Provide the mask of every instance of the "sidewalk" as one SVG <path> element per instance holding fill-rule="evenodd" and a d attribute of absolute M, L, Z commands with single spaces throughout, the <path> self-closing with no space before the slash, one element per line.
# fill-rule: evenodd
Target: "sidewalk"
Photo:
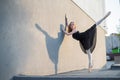
<path fill-rule="evenodd" d="M 93 70 L 92 72 L 88 72 L 88 70 L 77 70 L 79 71 L 74 71 L 63 73 L 56 75 L 51 76 L 54 77 L 74 77 L 87 78 L 119 78 L 119 80 L 120 80 L 120 70 Z"/>
<path fill-rule="evenodd" d="M 87 69 L 81 70 L 72 71 L 58 74 L 56 75 L 42 76 L 16 76 L 12 79 L 15 80 L 120 80 L 120 70 L 113 70 L 109 69 L 110 67 L 114 62 L 108 62 L 106 66 L 106 68 L 99 70 L 93 70 L 92 72 L 88 72 L 88 70 Z"/>
<path fill-rule="evenodd" d="M 63 73 L 57 75 L 45 76 L 16 76 L 12 79 L 15 80 L 120 80 L 120 70 L 94 70 L 90 73 L 89 74 L 88 70 L 77 70 L 79 71 L 74 71 Z"/>

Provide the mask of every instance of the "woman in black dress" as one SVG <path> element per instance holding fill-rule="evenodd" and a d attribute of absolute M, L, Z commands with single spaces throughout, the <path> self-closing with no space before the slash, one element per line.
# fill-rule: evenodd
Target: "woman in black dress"
<path fill-rule="evenodd" d="M 74 22 L 69 22 L 71 23 L 67 26 L 68 30 L 67 32 L 64 28 L 62 28 L 63 32 L 67 35 L 72 35 L 73 39 L 74 39 L 80 42 L 80 46 L 81 46 L 83 52 L 87 54 L 88 54 L 89 65 L 88 66 L 88 71 L 91 72 L 93 66 L 92 59 L 92 54 L 91 54 L 93 51 L 95 47 L 96 43 L 96 26 L 97 26 L 105 19 L 112 13 L 110 12 L 108 12 L 104 17 L 90 27 L 89 29 L 84 32 L 80 33 L 80 32 L 76 30 L 76 26 Z"/>

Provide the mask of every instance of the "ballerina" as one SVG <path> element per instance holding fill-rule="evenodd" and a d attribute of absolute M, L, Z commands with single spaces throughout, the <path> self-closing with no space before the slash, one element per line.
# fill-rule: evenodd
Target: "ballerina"
<path fill-rule="evenodd" d="M 80 42 L 80 46 L 81 46 L 83 52 L 87 54 L 88 54 L 89 65 L 88 66 L 88 71 L 91 72 L 92 70 L 93 65 L 92 60 L 92 53 L 95 47 L 96 43 L 96 26 L 97 26 L 108 17 L 111 13 L 110 10 L 105 16 L 94 24 L 88 29 L 84 32 L 80 33 L 77 29 L 76 31 L 76 26 L 74 22 L 70 22 L 70 23 L 68 26 L 66 22 L 66 25 L 68 29 L 68 31 L 66 31 L 66 30 L 63 26 L 62 28 L 63 32 L 67 35 L 70 36 L 68 35 L 72 35 L 73 39 L 74 39 Z M 66 20 L 67 21 L 67 17 Z"/>

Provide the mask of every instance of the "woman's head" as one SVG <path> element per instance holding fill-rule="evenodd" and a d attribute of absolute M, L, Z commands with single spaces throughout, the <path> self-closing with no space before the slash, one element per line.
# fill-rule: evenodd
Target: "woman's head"
<path fill-rule="evenodd" d="M 74 28 L 75 30 L 76 26 L 74 22 L 70 22 L 70 24 L 68 26 L 68 32 L 71 32 Z"/>

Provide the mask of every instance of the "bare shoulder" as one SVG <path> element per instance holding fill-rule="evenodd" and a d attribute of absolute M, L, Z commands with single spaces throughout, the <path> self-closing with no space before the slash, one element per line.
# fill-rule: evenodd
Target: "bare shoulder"
<path fill-rule="evenodd" d="M 75 29 L 74 28 L 72 32 L 75 33 L 78 31 Z"/>

